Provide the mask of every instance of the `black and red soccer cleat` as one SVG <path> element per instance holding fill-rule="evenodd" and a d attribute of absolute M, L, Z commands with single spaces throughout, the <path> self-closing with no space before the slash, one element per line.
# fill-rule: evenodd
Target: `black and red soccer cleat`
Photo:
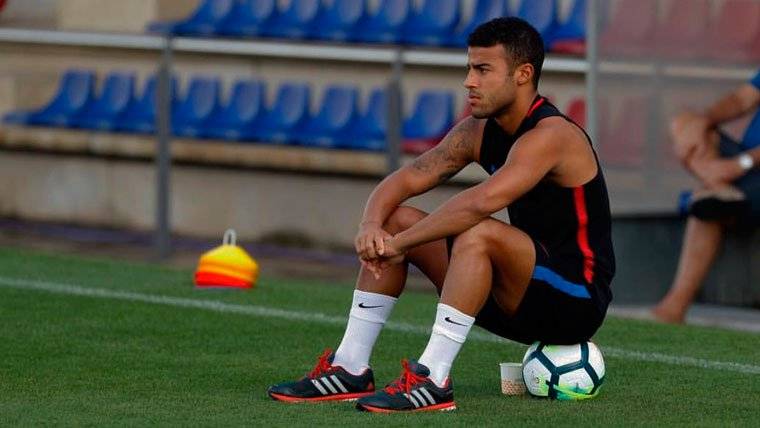
<path fill-rule="evenodd" d="M 429 377 L 430 371 L 426 366 L 413 361 L 402 360 L 403 370 L 401 376 L 383 389 L 370 396 L 359 399 L 356 408 L 363 411 L 385 413 L 431 411 L 450 411 L 456 409 L 451 381 L 447 379 L 445 387 L 437 387 Z"/>
<path fill-rule="evenodd" d="M 373 371 L 369 368 L 359 375 L 354 375 L 348 372 L 341 367 L 331 365 L 335 354 L 328 348 L 320 357 L 315 368 L 298 381 L 280 383 L 270 387 L 267 392 L 272 399 L 287 402 L 349 401 L 374 394 L 375 389 Z"/>

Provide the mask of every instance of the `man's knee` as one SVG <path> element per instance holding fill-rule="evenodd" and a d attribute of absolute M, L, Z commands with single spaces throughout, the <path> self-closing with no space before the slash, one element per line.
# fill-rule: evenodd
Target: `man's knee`
<path fill-rule="evenodd" d="M 384 225 L 384 229 L 391 234 L 395 234 L 407 229 L 425 217 L 425 213 L 415 208 L 406 206 L 399 206 L 389 217 Z"/>
<path fill-rule="evenodd" d="M 452 256 L 463 253 L 484 252 L 487 250 L 489 240 L 493 235 L 490 225 L 490 220 L 484 220 L 467 230 L 463 232 L 455 237 L 452 252 Z"/>

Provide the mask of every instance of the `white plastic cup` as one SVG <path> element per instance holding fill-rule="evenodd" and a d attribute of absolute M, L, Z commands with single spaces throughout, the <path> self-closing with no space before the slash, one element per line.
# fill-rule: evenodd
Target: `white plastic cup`
<path fill-rule="evenodd" d="M 521 363 L 500 363 L 501 381 L 501 390 L 504 395 L 521 395 L 526 393 L 526 386 L 523 379 L 523 368 Z"/>

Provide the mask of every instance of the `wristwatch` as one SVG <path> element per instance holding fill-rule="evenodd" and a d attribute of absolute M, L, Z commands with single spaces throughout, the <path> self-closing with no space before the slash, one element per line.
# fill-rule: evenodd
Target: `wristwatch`
<path fill-rule="evenodd" d="M 738 162 L 741 167 L 743 171 L 747 171 L 753 168 L 754 164 L 754 160 L 753 160 L 752 156 L 746 153 L 744 153 L 739 156 L 738 157 Z"/>

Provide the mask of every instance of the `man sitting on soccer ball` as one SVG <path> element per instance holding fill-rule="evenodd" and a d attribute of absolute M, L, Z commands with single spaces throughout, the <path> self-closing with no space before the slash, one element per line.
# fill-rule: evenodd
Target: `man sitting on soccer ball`
<path fill-rule="evenodd" d="M 325 351 L 314 370 L 300 380 L 274 385 L 267 391 L 272 398 L 284 401 L 314 401 L 356 399 L 359 410 L 382 412 L 456 409 L 449 371 L 473 323 L 497 335 L 524 343 L 574 344 L 587 341 L 601 325 L 611 298 L 609 286 L 616 269 L 610 234 L 610 210 L 603 174 L 587 134 L 536 91 L 544 58 L 542 37 L 531 25 L 517 18 L 498 18 L 477 27 L 468 39 L 468 72 L 464 83 L 473 114 L 456 125 L 440 144 L 384 179 L 370 195 L 354 245 L 362 263 L 345 334 L 336 352 Z M 401 377 L 378 391 L 368 362 L 374 343 L 404 287 L 409 262 L 419 268 L 436 286 L 440 299 L 431 337 L 419 361 L 404 361 Z M 472 162 L 478 162 L 492 177 L 454 196 L 431 214 L 400 204 L 441 184 Z M 507 206 L 511 224 L 489 217 Z"/>

